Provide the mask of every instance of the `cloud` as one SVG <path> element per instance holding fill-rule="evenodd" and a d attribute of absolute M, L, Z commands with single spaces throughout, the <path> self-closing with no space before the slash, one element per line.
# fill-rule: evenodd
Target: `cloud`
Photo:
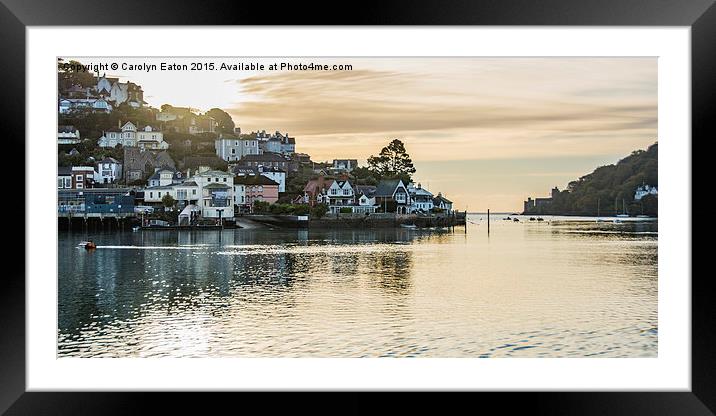
<path fill-rule="evenodd" d="M 605 140 L 610 152 L 612 140 L 647 142 L 655 140 L 657 123 L 656 92 L 655 62 L 642 60 L 614 62 L 602 59 L 591 62 L 578 61 L 573 65 L 556 65 L 559 59 L 530 61 L 493 60 L 484 66 L 479 59 L 470 62 L 460 61 L 456 69 L 446 61 L 442 72 L 441 59 L 435 58 L 429 69 L 418 65 L 374 65 L 376 69 L 360 69 L 355 71 L 291 72 L 258 75 L 236 81 L 243 100 L 228 111 L 241 126 L 260 129 L 266 126 L 299 136 L 306 152 L 322 156 L 330 149 L 353 147 L 352 157 L 366 158 L 379 150 L 378 146 L 390 137 L 400 137 L 412 142 L 416 153 L 448 158 L 464 158 L 464 154 L 476 152 L 493 157 L 512 152 L 541 154 L 544 147 L 556 144 L 573 152 L 583 145 L 586 152 L 595 151 L 594 140 Z M 462 149 L 444 149 L 451 145 L 464 145 Z M 543 74 L 548 70 L 557 72 L 550 76 Z M 522 150 L 509 147 L 522 146 Z"/>

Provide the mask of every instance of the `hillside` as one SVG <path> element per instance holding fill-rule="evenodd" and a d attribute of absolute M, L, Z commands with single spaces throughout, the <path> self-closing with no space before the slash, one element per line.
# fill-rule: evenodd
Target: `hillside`
<path fill-rule="evenodd" d="M 634 215 L 642 214 L 656 216 L 658 212 L 658 201 L 656 196 L 647 196 L 638 201 L 634 200 L 635 189 L 644 184 L 658 187 L 658 143 L 654 143 L 646 150 L 637 150 L 615 164 L 599 167 L 589 174 L 569 183 L 567 189 L 560 192 L 555 195 L 550 205 L 543 207 L 541 213 L 559 215 L 598 215 L 598 206 L 600 215 L 610 215 L 623 212 L 625 203 L 627 213 Z"/>

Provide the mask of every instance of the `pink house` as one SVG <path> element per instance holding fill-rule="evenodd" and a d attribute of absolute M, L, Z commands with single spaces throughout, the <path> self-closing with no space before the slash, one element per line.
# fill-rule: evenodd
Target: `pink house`
<path fill-rule="evenodd" d="M 255 201 L 264 201 L 272 204 L 278 202 L 279 192 L 279 184 L 268 178 L 262 175 L 240 175 L 235 177 L 234 181 L 236 204 L 240 206 L 251 207 Z"/>

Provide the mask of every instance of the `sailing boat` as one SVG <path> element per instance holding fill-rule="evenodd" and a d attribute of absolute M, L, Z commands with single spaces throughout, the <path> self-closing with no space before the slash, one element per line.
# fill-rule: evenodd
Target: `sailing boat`
<path fill-rule="evenodd" d="M 623 198 L 623 213 L 621 214 L 617 214 L 617 217 L 629 217 L 629 213 L 628 215 L 626 212 L 625 202 Z"/>
<path fill-rule="evenodd" d="M 600 217 L 600 199 L 598 199 L 597 216 L 596 222 L 600 222 L 602 221 Z"/>

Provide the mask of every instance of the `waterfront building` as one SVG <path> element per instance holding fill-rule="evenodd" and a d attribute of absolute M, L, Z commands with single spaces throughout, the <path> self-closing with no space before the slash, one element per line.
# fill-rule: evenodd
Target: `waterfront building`
<path fill-rule="evenodd" d="M 414 213 L 418 212 L 425 213 L 432 211 L 434 204 L 433 200 L 434 200 L 433 194 L 426 189 L 425 190 L 419 182 L 417 185 L 411 182 L 407 185 L 411 200 L 410 212 Z"/>
<path fill-rule="evenodd" d="M 326 193 L 326 189 L 331 185 L 333 179 L 328 179 L 322 175 L 308 181 L 303 190 L 303 195 L 295 201 L 296 203 L 307 204 L 314 207 L 316 204 L 323 203 L 323 197 Z"/>
<path fill-rule="evenodd" d="M 90 166 L 72 166 L 71 169 L 71 181 L 72 185 L 71 189 L 86 189 L 94 187 L 94 178 L 95 174 L 94 167 Z"/>
<path fill-rule="evenodd" d="M 557 196 L 560 192 L 557 186 L 551 189 L 551 197 L 538 197 L 533 200 L 530 196 L 523 204 L 524 206 L 523 213 L 533 213 L 540 214 L 545 212 L 548 207 Z"/>
<path fill-rule="evenodd" d="M 446 198 L 439 192 L 437 196 L 433 199 L 433 206 L 439 208 L 445 212 L 449 213 L 453 211 L 453 205 L 452 201 L 451 201 Z"/>
<path fill-rule="evenodd" d="M 333 180 L 326 190 L 323 201 L 328 207 L 330 213 L 336 213 L 340 212 L 342 208 L 348 208 L 352 209 L 355 204 L 355 196 L 353 188 L 348 180 Z"/>
<path fill-rule="evenodd" d="M 82 214 L 88 216 L 134 215 L 135 200 L 136 196 L 132 190 L 128 188 L 96 188 L 94 189 L 66 189 L 58 190 L 58 214 Z"/>
<path fill-rule="evenodd" d="M 57 181 L 58 179 L 57 188 L 60 189 L 73 189 L 72 182 L 72 171 L 71 167 L 59 166 L 58 168 Z"/>
<path fill-rule="evenodd" d="M 276 167 L 265 167 L 262 165 L 257 167 L 235 166 L 233 169 L 234 174 L 238 176 L 253 175 L 261 175 L 270 179 L 279 184 L 278 192 L 282 193 L 285 192 L 286 172 Z"/>
<path fill-rule="evenodd" d="M 58 125 L 57 142 L 58 145 L 77 144 L 81 142 L 80 133 L 78 129 L 71 125 Z"/>
<path fill-rule="evenodd" d="M 234 175 L 230 173 L 216 170 L 203 170 L 193 176 L 191 180 L 197 184 L 199 190 L 200 196 L 198 200 L 198 205 L 201 210 L 201 216 L 204 218 L 226 219 L 234 217 Z"/>
<path fill-rule="evenodd" d="M 162 199 L 168 195 L 176 200 L 176 191 L 174 185 L 168 185 L 164 186 L 156 186 L 148 187 L 144 189 L 144 203 L 151 205 L 156 205 L 158 206 L 162 204 Z"/>
<path fill-rule="evenodd" d="M 215 141 L 215 149 L 217 156 L 228 162 L 237 161 L 248 155 L 259 155 L 259 151 L 258 140 L 254 139 L 220 135 Z"/>
<path fill-rule="evenodd" d="M 644 197 L 648 195 L 658 196 L 658 191 L 656 186 L 644 185 L 642 185 L 636 189 L 634 196 L 634 200 L 637 201 L 641 200 Z"/>
<path fill-rule="evenodd" d="M 255 201 L 262 201 L 272 204 L 278 202 L 279 188 L 278 183 L 262 175 L 237 175 L 234 180 L 234 186 L 237 197 L 236 205 L 238 205 L 240 210 L 251 212 Z"/>
<path fill-rule="evenodd" d="M 96 164 L 95 179 L 94 177 L 96 183 L 105 184 L 109 184 L 114 183 L 122 178 L 122 163 L 111 157 L 106 157 Z"/>
<path fill-rule="evenodd" d="M 377 185 L 375 194 L 376 202 L 383 210 L 385 212 L 394 212 L 400 214 L 408 214 L 410 211 L 411 201 L 407 186 L 399 179 L 394 179 L 390 180 L 381 180 Z"/>

